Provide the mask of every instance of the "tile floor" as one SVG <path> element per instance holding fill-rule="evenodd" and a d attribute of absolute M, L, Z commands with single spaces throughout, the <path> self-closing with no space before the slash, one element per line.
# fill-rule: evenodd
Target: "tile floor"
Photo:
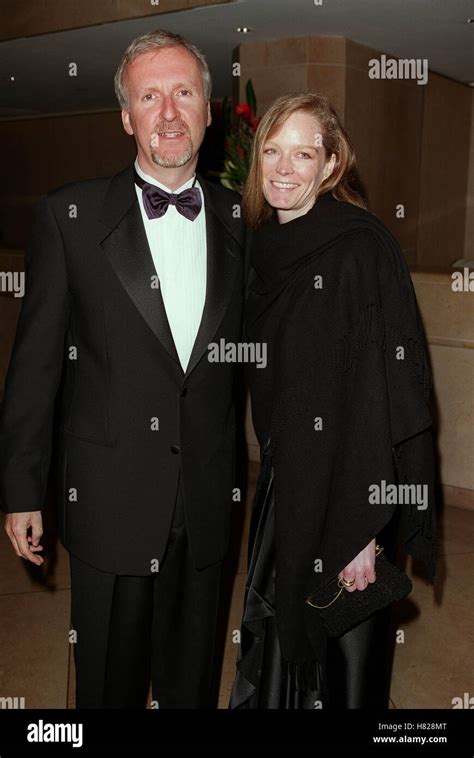
<path fill-rule="evenodd" d="M 409 597 L 397 605 L 397 629 L 404 632 L 404 641 L 396 644 L 391 691 L 391 708 L 453 708 L 453 697 L 474 696 L 474 594 L 471 589 L 474 576 L 474 512 L 445 505 L 441 517 L 441 555 L 437 581 L 434 588 L 415 575 L 409 563 L 406 568 L 412 577 L 415 588 Z M 74 708 L 75 681 L 72 648 L 68 640 L 70 609 L 69 557 L 56 539 L 49 551 L 50 557 L 40 569 L 15 556 L 4 531 L 2 515 L 0 538 L 0 697 L 24 697 L 25 708 Z M 233 631 L 239 629 L 245 585 L 246 549 L 249 521 L 249 508 L 256 481 L 257 465 L 251 462 L 245 516 L 237 514 L 237 529 L 226 571 L 230 608 L 223 610 L 223 639 L 225 643 L 220 690 L 219 707 L 226 709 L 233 680 L 237 647 L 232 639 Z"/>

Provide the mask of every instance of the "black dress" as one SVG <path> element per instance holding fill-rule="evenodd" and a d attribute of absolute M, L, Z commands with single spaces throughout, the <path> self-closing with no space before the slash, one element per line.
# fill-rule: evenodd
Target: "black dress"
<path fill-rule="evenodd" d="M 263 449 L 260 473 L 252 506 L 249 540 L 248 569 L 236 673 L 228 708 L 271 709 L 336 709 L 361 708 L 386 709 L 388 704 L 393 646 L 391 642 L 392 621 L 391 606 L 380 611 L 339 638 L 328 638 L 325 664 L 320 665 L 318 673 L 319 687 L 313 690 L 306 682 L 298 682 L 297 678 L 285 675 L 281 665 L 279 643 L 274 611 L 274 582 L 275 576 L 273 471 L 267 444 Z M 378 537 L 389 559 L 394 561 L 398 524 L 394 518 Z"/>

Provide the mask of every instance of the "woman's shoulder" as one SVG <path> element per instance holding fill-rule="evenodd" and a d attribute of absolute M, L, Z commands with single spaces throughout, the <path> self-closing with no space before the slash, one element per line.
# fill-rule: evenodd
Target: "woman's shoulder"
<path fill-rule="evenodd" d="M 398 241 L 395 236 L 381 219 L 369 210 L 344 201 L 336 201 L 337 205 L 337 210 L 332 202 L 331 207 L 336 210 L 339 221 L 339 229 L 341 233 L 335 236 L 334 245 L 329 252 L 333 263 L 336 259 L 341 265 L 352 266 L 358 266 L 364 268 L 376 266 L 379 272 L 384 270 L 392 271 L 396 270 L 399 274 L 406 269 L 406 265 L 402 250 Z"/>

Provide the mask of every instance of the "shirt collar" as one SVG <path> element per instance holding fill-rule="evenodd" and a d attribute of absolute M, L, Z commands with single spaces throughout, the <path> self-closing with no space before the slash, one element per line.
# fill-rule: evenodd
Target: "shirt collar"
<path fill-rule="evenodd" d="M 194 175 L 182 185 L 174 191 L 165 185 L 161 183 L 153 177 L 144 172 L 141 168 L 138 162 L 138 157 L 137 157 L 134 164 L 137 172 L 144 180 L 162 189 L 167 192 L 176 194 L 183 190 L 191 187 L 194 181 L 196 174 L 192 174 Z M 198 180 L 195 185 L 199 187 Z"/>

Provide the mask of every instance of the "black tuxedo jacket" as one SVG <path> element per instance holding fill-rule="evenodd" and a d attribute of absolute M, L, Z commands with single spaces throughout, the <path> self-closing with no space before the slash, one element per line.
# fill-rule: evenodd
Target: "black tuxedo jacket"
<path fill-rule="evenodd" d="M 57 480 L 58 517 L 61 542 L 72 554 L 98 568 L 120 574 L 147 575 L 160 565 L 168 537 L 180 472 L 183 480 L 187 529 L 195 567 L 200 568 L 221 560 L 227 550 L 235 468 L 235 390 L 236 364 L 208 361 L 208 343 L 240 341 L 242 324 L 244 225 L 235 209 L 241 203 L 239 195 L 199 178 L 205 197 L 207 248 L 207 288 L 203 315 L 187 370 L 182 372 L 159 288 L 152 287 L 155 270 L 134 186 L 133 163 L 113 177 L 69 183 L 40 198 L 25 259 L 25 292 L 7 377 L 0 426 L 0 502 L 5 513 L 42 509 L 50 466 L 54 430 L 59 429 Z M 59 415 L 59 425 L 53 425 L 53 408 Z"/>

